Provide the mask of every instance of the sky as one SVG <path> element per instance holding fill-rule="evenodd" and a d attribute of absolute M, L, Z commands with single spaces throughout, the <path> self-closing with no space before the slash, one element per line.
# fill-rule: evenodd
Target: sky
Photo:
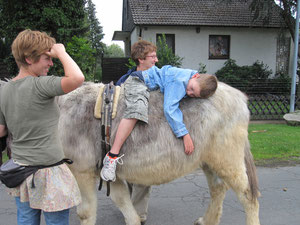
<path fill-rule="evenodd" d="M 94 5 L 95 3 L 96 15 L 101 25 L 103 28 L 103 32 L 105 35 L 103 39 L 102 40 L 106 45 L 117 44 L 124 49 L 124 46 L 123 41 L 112 41 L 112 39 L 114 31 L 121 31 L 122 29 L 122 10 L 123 0 L 93 0 Z"/>

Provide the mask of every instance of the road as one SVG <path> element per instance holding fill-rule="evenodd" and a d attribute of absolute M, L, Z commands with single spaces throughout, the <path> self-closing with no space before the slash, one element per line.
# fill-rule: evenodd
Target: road
<path fill-rule="evenodd" d="M 194 220 L 203 215 L 210 199 L 207 185 L 204 173 L 200 170 L 170 183 L 158 186 L 153 186 L 149 207 L 149 213 L 146 225 L 193 225 Z M 259 199 L 260 205 L 260 217 L 261 225 L 300 225 L 300 165 L 295 166 L 267 168 L 258 166 L 257 170 L 261 195 Z M 114 205 L 110 199 L 105 196 L 105 190 L 98 193 L 98 201 L 99 205 L 98 209 L 97 222 L 98 225 L 125 225 L 123 217 L 121 213 Z M 223 214 L 220 225 L 245 225 L 245 214 L 234 193 L 230 189 L 226 196 L 223 207 Z M 0 225 L 12 225 L 16 224 L 16 209 L 14 199 L 6 194 L 4 186 L 0 183 Z M 79 225 L 80 223 L 76 215 L 75 209 L 71 209 L 70 225 Z M 45 224 L 43 220 L 42 224 Z"/>

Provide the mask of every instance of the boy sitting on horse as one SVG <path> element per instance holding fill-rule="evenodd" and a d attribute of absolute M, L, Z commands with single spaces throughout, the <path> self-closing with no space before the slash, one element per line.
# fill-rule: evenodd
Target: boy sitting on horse
<path fill-rule="evenodd" d="M 207 98 L 214 94 L 217 87 L 217 80 L 215 76 L 207 74 L 199 74 L 196 70 L 178 68 L 169 66 L 164 66 L 160 69 L 153 65 L 150 69 L 144 70 L 138 70 L 130 75 L 124 84 L 124 92 L 126 107 L 123 117 L 118 127 L 114 142 L 110 151 L 105 157 L 103 163 L 104 165 L 101 171 L 101 178 L 106 181 L 115 181 L 116 177 L 115 174 L 116 166 L 120 159 L 119 154 L 121 147 L 133 129 L 138 120 L 148 123 L 148 100 L 150 96 L 149 92 L 159 89 L 164 95 L 164 114 L 172 130 L 177 138 L 183 138 L 184 143 L 185 153 L 189 156 L 194 150 L 194 145 L 183 121 L 183 116 L 179 106 L 179 101 L 187 96 L 201 98 Z M 131 58 L 136 62 L 137 66 L 142 62 L 149 60 L 149 63 L 153 63 L 157 58 L 156 49 L 142 58 Z"/>

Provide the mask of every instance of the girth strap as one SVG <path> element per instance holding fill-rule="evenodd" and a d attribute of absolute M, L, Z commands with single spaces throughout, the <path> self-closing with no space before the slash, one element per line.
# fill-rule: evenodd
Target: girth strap
<path fill-rule="evenodd" d="M 103 162 L 104 158 L 111 148 L 110 141 L 111 134 L 112 114 L 113 107 L 114 91 L 115 87 L 112 82 L 110 83 L 105 85 L 105 90 L 103 91 L 101 113 L 101 124 L 102 142 L 101 140 L 102 154 L 100 167 L 100 171 L 103 167 Z M 98 190 L 102 190 L 103 180 L 100 175 L 100 181 Z M 107 196 L 111 195 L 110 194 L 110 182 L 107 182 Z"/>

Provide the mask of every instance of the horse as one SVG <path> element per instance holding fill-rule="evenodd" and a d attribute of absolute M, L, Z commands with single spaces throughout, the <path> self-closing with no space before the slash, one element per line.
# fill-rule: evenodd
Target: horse
<path fill-rule="evenodd" d="M 141 220 L 130 199 L 130 195 L 126 182 L 148 186 L 164 184 L 201 168 L 206 176 L 210 192 L 211 199 L 204 216 L 196 219 L 194 225 L 219 225 L 222 212 L 222 207 L 226 192 L 230 187 L 235 192 L 245 211 L 247 225 L 259 225 L 259 204 L 258 200 L 259 194 L 257 176 L 248 138 L 248 127 L 250 115 L 247 105 L 247 96 L 240 91 L 222 82 L 218 82 L 218 87 L 214 95 L 207 99 L 191 98 L 184 98 L 180 103 L 180 109 L 182 110 L 184 122 L 194 142 L 195 150 L 191 155 L 185 155 L 182 139 L 175 137 L 164 116 L 163 107 L 163 95 L 158 91 L 151 92 L 149 100 L 149 123 L 138 122 L 121 149 L 123 164 L 117 166 L 117 178 L 115 182 L 110 183 L 111 192 L 110 197 L 122 213 L 125 219 L 126 225 L 141 225 Z M 98 166 L 102 154 L 101 135 L 101 122 L 94 117 L 94 108 L 101 83 L 86 82 L 79 88 L 68 94 L 58 97 L 57 101 L 60 109 L 59 130 L 60 137 L 66 157 L 72 159 L 74 163 L 70 167 L 78 183 L 82 197 L 82 202 L 76 209 L 82 225 L 92 225 L 96 224 L 97 204 L 97 184 L 100 172 Z M 111 138 L 112 142 L 125 107 L 124 98 L 124 89 L 122 86 L 116 118 L 112 121 Z"/>

